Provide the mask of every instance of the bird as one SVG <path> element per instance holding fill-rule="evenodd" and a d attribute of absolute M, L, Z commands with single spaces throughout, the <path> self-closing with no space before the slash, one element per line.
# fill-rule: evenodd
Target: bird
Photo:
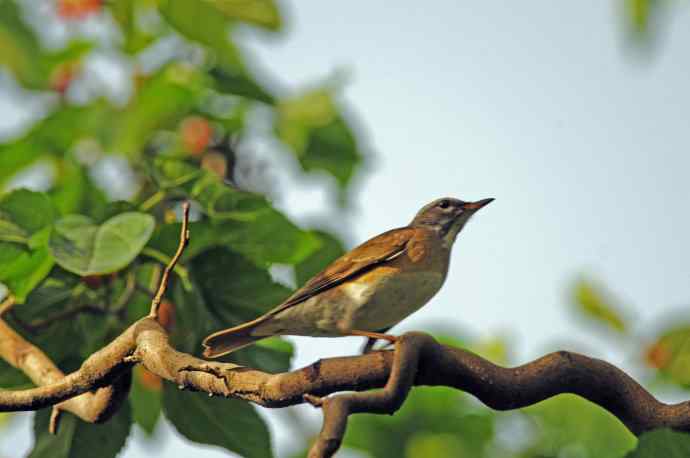
<path fill-rule="evenodd" d="M 204 357 L 217 358 L 271 336 L 290 335 L 320 337 L 361 336 L 369 338 L 367 346 L 379 339 L 395 342 L 395 336 L 385 334 L 390 328 L 426 304 L 441 288 L 447 276 L 452 246 L 461 230 L 476 212 L 494 200 L 489 198 L 473 202 L 466 202 L 456 198 L 446 197 L 435 200 L 421 208 L 407 226 L 392 229 L 372 238 L 339 257 L 275 308 L 253 320 L 209 335 L 203 341 Z"/>

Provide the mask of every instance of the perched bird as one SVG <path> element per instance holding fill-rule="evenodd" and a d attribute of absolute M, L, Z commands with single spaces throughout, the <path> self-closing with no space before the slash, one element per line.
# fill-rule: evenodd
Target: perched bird
<path fill-rule="evenodd" d="M 370 339 L 383 339 L 393 342 L 395 337 L 383 333 L 427 303 L 440 289 L 447 275 L 452 246 L 458 234 L 476 211 L 490 203 L 493 199 L 468 202 L 452 198 L 442 198 L 429 203 L 420 210 L 409 225 L 382 233 L 348 252 L 333 262 L 277 307 L 252 321 L 210 335 L 203 341 L 205 357 L 216 358 L 270 336 L 280 335 L 323 336 L 364 336 Z"/>

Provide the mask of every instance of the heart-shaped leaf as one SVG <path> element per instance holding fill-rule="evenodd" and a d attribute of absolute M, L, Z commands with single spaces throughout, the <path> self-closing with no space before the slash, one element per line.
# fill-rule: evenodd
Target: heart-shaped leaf
<path fill-rule="evenodd" d="M 131 262 L 141 251 L 148 241 L 153 231 L 155 222 L 153 217 L 144 213 L 132 212 L 126 212 L 109 219 L 101 225 L 97 225 L 88 217 L 81 215 L 70 215 L 61 219 L 56 222 L 49 241 L 49 248 L 56 262 L 65 269 L 82 276 L 106 274 L 120 270 Z"/>
<path fill-rule="evenodd" d="M 163 393 L 163 408 L 166 416 L 180 433 L 188 439 L 195 442 L 220 446 L 247 458 L 268 458 L 272 456 L 270 436 L 268 429 L 262 418 L 256 412 L 252 405 L 244 401 L 219 397 L 210 398 L 202 393 L 181 392 L 172 385 L 165 383 Z"/>
<path fill-rule="evenodd" d="M 125 403 L 117 414 L 105 424 L 91 424 L 80 420 L 70 413 L 63 413 L 58 434 L 54 435 L 48 432 L 48 426 L 50 415 L 50 409 L 44 409 L 37 412 L 34 421 L 34 436 L 35 440 L 33 449 L 27 458 L 81 458 L 97 456 L 101 458 L 114 458 L 120 451 L 124 445 L 129 434 L 132 422 L 129 404 Z"/>
<path fill-rule="evenodd" d="M 636 449 L 625 456 L 625 458 L 655 458 L 659 457 L 670 458 L 681 458 L 690 456 L 690 435 L 686 433 L 673 431 L 669 429 L 660 429 L 648 432 L 640 436 L 638 444 Z"/>

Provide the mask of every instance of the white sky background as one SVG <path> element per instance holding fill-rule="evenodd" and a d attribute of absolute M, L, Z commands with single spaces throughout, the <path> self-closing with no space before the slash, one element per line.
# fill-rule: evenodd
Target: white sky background
<path fill-rule="evenodd" d="M 421 2 L 373 2 L 354 0 L 336 10 L 333 2 L 295 1 L 289 6 L 287 38 L 254 41 L 261 63 L 284 84 L 316 82 L 334 69 L 345 69 L 348 76 L 344 94 L 364 126 L 375 160 L 371 171 L 361 177 L 355 208 L 348 220 L 351 246 L 394 226 L 405 225 L 423 203 L 446 194 L 468 200 L 494 196 L 497 200 L 479 213 L 457 240 L 447 284 L 427 307 L 403 323 L 399 329 L 427 329 L 437 323 L 479 336 L 508 335 L 516 361 L 523 361 L 556 348 L 578 349 L 630 368 L 636 355 L 622 342 L 607 340 L 578 321 L 569 310 L 568 287 L 579 274 L 592 275 L 624 302 L 638 322 L 648 326 L 637 331 L 649 337 L 664 314 L 690 306 L 690 150 L 690 10 L 686 7 L 675 8 L 654 57 L 643 63 L 626 52 L 618 2 L 595 0 L 573 2 L 437 1 L 433 7 Z M 327 203 L 317 185 L 292 185 L 288 172 L 278 205 L 301 221 L 311 222 Z M 167 434 L 165 443 L 151 448 L 132 441 L 123 456 L 128 458 L 161 456 L 220 457 L 226 453 L 183 443 Z M 299 339 L 297 343 L 297 367 L 323 357 L 356 352 L 362 339 Z M 28 425 L 22 420 L 0 444 L 0 455 L 16 456 L 18 444 L 25 450 L 31 442 Z M 292 431 L 280 420 L 272 422 L 281 451 L 288 450 Z M 0 102 L 3 117 L 13 110 Z"/>

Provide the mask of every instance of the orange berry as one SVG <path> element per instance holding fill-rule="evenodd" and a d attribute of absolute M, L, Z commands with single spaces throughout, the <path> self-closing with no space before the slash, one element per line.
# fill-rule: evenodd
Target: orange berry
<path fill-rule="evenodd" d="M 162 388 L 162 380 L 158 375 L 154 374 L 141 365 L 137 365 L 135 368 L 135 375 L 142 386 L 152 391 L 160 391 Z"/>
<path fill-rule="evenodd" d="M 164 299 L 161 303 L 159 307 L 158 314 L 158 321 L 161 325 L 166 331 L 170 332 L 173 327 L 175 323 L 175 305 L 171 301 Z"/>
<path fill-rule="evenodd" d="M 210 123 L 204 118 L 196 116 L 192 116 L 184 119 L 180 126 L 180 132 L 185 149 L 193 155 L 196 156 L 200 155 L 208 146 L 212 138 L 213 132 Z"/>
<path fill-rule="evenodd" d="M 93 13 L 100 11 L 102 4 L 102 0 L 57 0 L 57 15 L 64 19 L 81 20 Z"/>
<path fill-rule="evenodd" d="M 645 357 L 647 364 L 651 367 L 658 369 L 662 369 L 667 366 L 671 358 L 671 354 L 667 347 L 661 342 L 657 342 L 648 348 Z"/>
<path fill-rule="evenodd" d="M 81 277 L 81 281 L 85 284 L 91 289 L 97 289 L 103 286 L 104 281 L 104 277 L 100 275 L 89 275 Z"/>
<path fill-rule="evenodd" d="M 201 167 L 213 173 L 217 176 L 222 179 L 226 177 L 227 171 L 227 161 L 224 155 L 215 151 L 210 151 L 203 155 L 201 162 Z"/>
<path fill-rule="evenodd" d="M 55 67 L 52 71 L 49 77 L 49 88 L 61 94 L 65 93 L 79 72 L 80 68 L 79 62 L 75 61 L 65 62 Z"/>

